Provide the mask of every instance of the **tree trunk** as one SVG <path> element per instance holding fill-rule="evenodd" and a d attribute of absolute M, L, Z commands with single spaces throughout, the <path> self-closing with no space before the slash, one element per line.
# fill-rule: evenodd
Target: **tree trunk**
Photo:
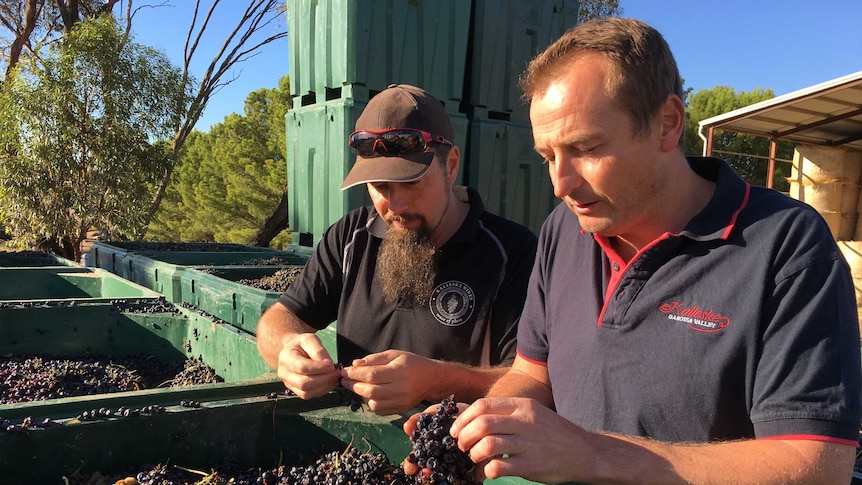
<path fill-rule="evenodd" d="M 263 225 L 259 230 L 252 238 L 248 244 L 262 247 L 268 247 L 273 238 L 285 229 L 289 228 L 288 201 L 288 195 L 286 189 L 278 205 L 275 210 L 266 220 Z"/>
<path fill-rule="evenodd" d="M 59 238 L 56 236 L 42 238 L 36 245 L 36 250 L 51 253 L 70 260 L 73 261 L 77 261 L 80 255 L 79 251 L 76 251 L 76 246 L 72 240 L 68 237 Z"/>

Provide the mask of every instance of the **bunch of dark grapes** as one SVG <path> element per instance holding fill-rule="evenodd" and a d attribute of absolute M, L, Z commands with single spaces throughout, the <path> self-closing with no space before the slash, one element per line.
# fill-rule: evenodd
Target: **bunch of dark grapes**
<path fill-rule="evenodd" d="M 138 485 L 273 485 L 404 485 L 410 483 L 402 468 L 389 463 L 383 454 L 376 452 L 361 452 L 350 445 L 345 451 L 333 451 L 320 456 L 313 462 L 305 466 L 292 466 L 280 465 L 269 469 L 240 467 L 235 464 L 223 463 L 209 470 L 205 477 L 201 478 L 203 472 L 168 464 L 144 465 L 130 475 L 122 474 L 107 477 L 110 483 L 132 483 Z M 85 477 L 70 483 L 85 484 L 94 483 Z"/>
<path fill-rule="evenodd" d="M 275 292 L 280 293 L 286 291 L 289 286 L 295 281 L 302 270 L 302 267 L 292 267 L 280 269 L 270 276 L 266 276 L 256 279 L 240 279 L 237 283 L 270 292 Z"/>
<path fill-rule="evenodd" d="M 407 483 L 407 478 L 402 469 L 390 463 L 382 453 L 376 452 L 362 452 L 351 446 L 343 452 L 336 451 L 328 453 L 319 458 L 313 463 L 304 467 L 281 467 L 262 474 L 263 483 L 269 485 L 279 484 L 298 485 L 312 484 L 329 485 L 387 485 Z"/>
<path fill-rule="evenodd" d="M 406 459 L 408 463 L 415 465 L 419 470 L 414 477 L 414 483 L 418 485 L 477 485 L 482 482 L 476 480 L 473 473 L 475 465 L 467 454 L 458 448 L 456 439 L 448 433 L 459 411 L 453 395 L 441 401 L 435 413 L 420 413 L 417 423 L 417 427 L 410 438 L 413 444 L 413 449 Z"/>
<path fill-rule="evenodd" d="M 216 373 L 216 371 L 201 360 L 194 357 L 190 357 L 184 361 L 184 368 L 171 379 L 166 385 L 168 387 L 180 387 L 189 385 L 206 384 L 210 384 L 224 382 L 224 379 Z"/>
<path fill-rule="evenodd" d="M 52 358 L 48 356 L 13 356 L 0 358 L 0 404 L 6 404 L 137 390 L 168 386 L 172 387 L 223 382 L 223 378 L 210 367 L 194 357 L 181 361 L 166 362 L 141 353 L 121 358 L 90 356 L 67 358 Z"/>
<path fill-rule="evenodd" d="M 58 398 L 135 390 L 141 388 L 141 376 L 134 370 L 122 365 L 93 358 L 86 358 L 78 360 L 70 359 L 53 359 L 33 356 L 31 357 L 12 357 L 0 359 L 0 404 L 5 404 L 35 401 Z"/>

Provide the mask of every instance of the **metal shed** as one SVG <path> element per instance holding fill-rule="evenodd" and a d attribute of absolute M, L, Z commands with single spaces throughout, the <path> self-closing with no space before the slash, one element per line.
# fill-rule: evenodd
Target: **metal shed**
<path fill-rule="evenodd" d="M 801 144 L 847 148 L 862 150 L 862 71 L 857 72 L 704 120 L 699 123 L 699 135 L 704 141 L 704 156 L 711 156 L 714 131 L 718 130 L 764 137 L 770 139 L 769 171 L 767 178 L 767 186 L 772 188 L 777 140 L 784 140 Z"/>

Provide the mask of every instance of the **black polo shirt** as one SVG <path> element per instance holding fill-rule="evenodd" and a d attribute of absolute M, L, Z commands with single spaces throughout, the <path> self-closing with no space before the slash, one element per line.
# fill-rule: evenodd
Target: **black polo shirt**
<path fill-rule="evenodd" d="M 455 186 L 456 193 L 471 206 L 461 228 L 441 248 L 440 270 L 430 303 L 422 305 L 406 305 L 400 302 L 385 303 L 380 283 L 375 277 L 377 255 L 388 226 L 372 206 L 354 209 L 327 230 L 298 280 L 293 283 L 279 301 L 310 325 L 321 330 L 337 319 L 338 360 L 345 364 L 372 353 L 390 349 L 406 350 L 426 357 L 480 366 L 484 347 L 490 365 L 511 363 L 514 358 L 517 327 L 536 250 L 537 237 L 525 227 L 485 211 L 480 196 L 473 190 Z M 485 337 L 489 328 L 490 334 L 486 346 Z"/>
<path fill-rule="evenodd" d="M 701 442 L 749 438 L 815 439 L 855 444 L 860 427 L 860 353 L 856 303 L 850 271 L 824 220 L 810 206 L 769 189 L 749 186 L 720 159 L 690 158 L 690 165 L 702 176 L 717 183 L 715 194 L 704 210 L 679 234 L 666 234 L 641 250 L 627 265 L 613 256 L 608 240 L 583 232 L 575 215 L 563 204 L 554 209 L 540 232 L 539 250 L 518 335 L 518 353 L 527 359 L 548 366 L 557 413 L 588 430 L 614 432 L 674 442 Z"/>

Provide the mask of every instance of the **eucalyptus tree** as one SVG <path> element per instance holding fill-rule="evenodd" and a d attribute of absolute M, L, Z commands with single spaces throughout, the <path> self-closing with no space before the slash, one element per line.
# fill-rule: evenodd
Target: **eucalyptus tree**
<path fill-rule="evenodd" d="M 20 246 L 37 246 L 73 260 L 78 260 L 80 243 L 92 227 L 103 227 L 120 234 L 141 235 L 146 226 L 151 193 L 171 160 L 169 151 L 153 141 L 168 138 L 187 109 L 188 97 L 182 81 L 182 73 L 160 52 L 130 41 L 111 14 L 77 22 L 63 38 L 40 53 L 40 62 L 12 69 L 0 89 L 0 109 L 4 114 L 0 122 L 0 205 L 6 226 Z"/>
<path fill-rule="evenodd" d="M 119 207 L 107 213 L 115 219 L 104 222 L 103 227 L 114 228 L 120 237 L 141 237 L 156 210 L 170 181 L 178 155 L 212 96 L 239 76 L 233 69 L 256 55 L 264 46 L 287 35 L 287 31 L 272 28 L 284 15 L 284 0 L 244 0 L 245 9 L 236 17 L 234 25 L 213 22 L 213 15 L 222 4 L 221 0 L 195 0 L 178 75 L 164 54 L 153 50 L 147 52 L 158 75 L 170 69 L 172 76 L 143 78 L 138 81 L 172 83 L 153 86 L 138 85 L 140 95 L 146 98 L 148 92 L 172 92 L 165 102 L 171 110 L 175 107 L 173 96 L 177 96 L 183 107 L 179 116 L 171 116 L 170 130 L 134 132 L 115 129 L 115 134 L 158 143 L 148 147 L 151 156 L 162 158 L 146 165 L 160 173 L 154 181 L 149 174 L 139 185 L 128 213 Z M 11 109 L 26 102 L 12 99 L 25 93 L 35 96 L 27 86 L 49 88 L 52 83 L 32 81 L 55 68 L 60 51 L 71 51 L 63 46 L 81 23 L 110 15 L 116 20 L 116 31 L 124 43 L 130 43 L 134 36 L 133 21 L 140 9 L 170 6 L 172 2 L 192 0 L 153 0 L 149 1 L 119 0 L 5 0 L 0 3 L 0 72 L 4 99 Z M 19 241 L 41 239 L 45 248 L 71 255 L 75 237 L 68 234 L 46 234 L 47 228 L 42 226 L 36 234 L 16 234 L 26 227 L 37 227 L 33 224 L 21 224 L 17 206 L 11 214 L 0 205 L 0 226 L 5 226 L 2 232 L 15 232 Z M 19 133 L 20 139 L 5 147 L 4 157 L 13 157 L 28 146 L 17 147 L 16 143 L 33 140 L 28 133 Z M 193 59 L 212 54 L 202 73 L 191 70 Z M 213 37 L 221 40 L 215 53 L 205 52 L 202 46 L 205 36 L 209 45 Z M 69 110 L 62 119 L 72 125 L 71 117 L 87 113 L 80 110 Z M 95 173 L 108 165 L 90 167 L 87 181 L 96 178 Z M 15 194 L 0 187 L 0 198 L 8 199 Z M 112 50 L 122 54 L 119 44 L 116 49 L 103 45 L 106 57 Z M 89 126 L 91 119 L 75 120 L 79 126 Z M 100 91 L 105 98 L 111 96 L 112 90 L 106 87 Z M 135 100 L 134 106 L 154 102 L 150 99 Z M 80 208 L 66 207 L 65 213 L 80 213 Z M 142 199 L 149 202 L 143 214 L 139 209 Z M 63 172 L 64 166 L 52 167 L 52 173 Z M 12 181 L 10 185 L 28 185 L 28 181 Z M 14 231 L 10 217 L 19 218 Z M 55 97 L 43 92 L 44 102 Z M 50 122 L 40 127 L 48 134 Z M 44 115 L 53 110 L 41 106 Z M 48 215 L 55 220 L 64 219 L 59 215 Z M 133 150 L 128 152 L 140 158 L 140 154 Z M 6 123 L 6 129 L 11 130 L 14 124 Z M 89 158 L 103 155 L 92 153 Z"/>

